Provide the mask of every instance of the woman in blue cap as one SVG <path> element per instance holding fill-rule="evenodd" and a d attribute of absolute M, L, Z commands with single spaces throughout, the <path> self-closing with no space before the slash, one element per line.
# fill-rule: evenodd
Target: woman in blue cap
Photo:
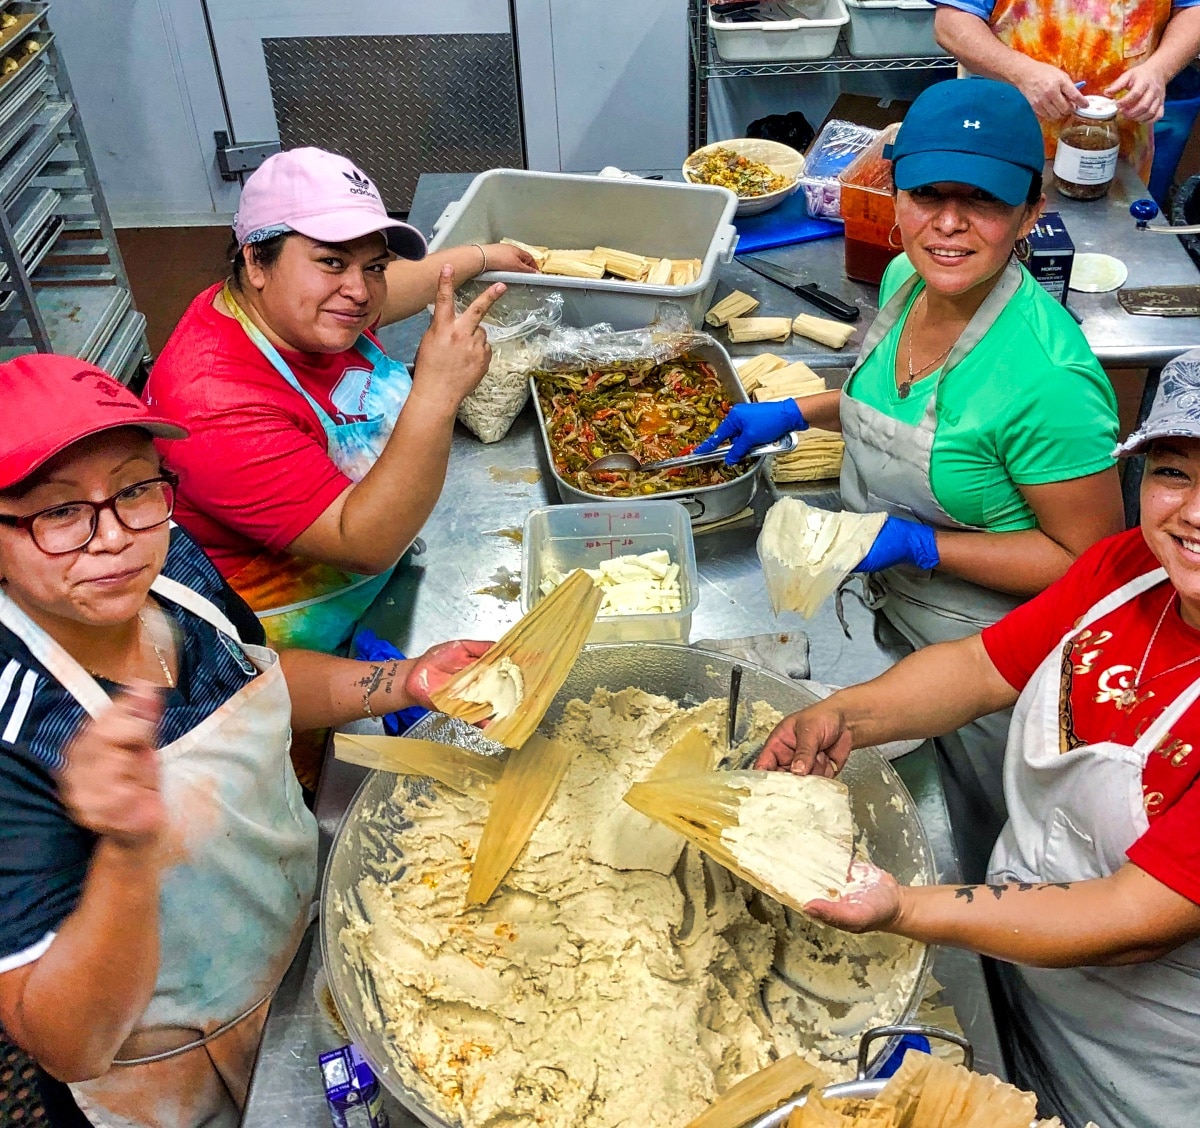
<path fill-rule="evenodd" d="M 879 312 L 844 389 L 796 402 L 736 406 L 709 442 L 734 439 L 730 459 L 739 459 L 750 446 L 811 425 L 841 431 L 846 443 L 840 494 L 850 511 L 887 511 L 889 518 L 858 570 L 869 574 L 872 603 L 903 641 L 884 629 L 900 652 L 975 633 L 1062 576 L 1075 558 L 1099 539 L 1124 527 L 1113 453 L 1118 427 L 1114 391 L 1075 322 L 1018 261 L 1042 208 L 1043 149 L 1039 123 L 1024 96 L 1013 86 L 984 78 L 937 83 L 916 98 L 892 146 L 896 221 L 892 236 L 904 249 L 882 278 Z M 978 881 L 1005 816 L 1000 764 L 1010 715 L 1006 711 L 975 722 L 943 739 L 938 754 L 965 875 Z"/>

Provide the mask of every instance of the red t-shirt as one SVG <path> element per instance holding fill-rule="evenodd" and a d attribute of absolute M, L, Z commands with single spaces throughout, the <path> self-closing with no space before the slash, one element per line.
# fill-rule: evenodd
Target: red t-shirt
<path fill-rule="evenodd" d="M 1102 617 L 1079 635 L 1062 657 L 1061 672 L 1069 687 L 1069 703 L 1059 731 L 1061 751 L 1106 740 L 1132 745 L 1161 711 L 1200 676 L 1200 661 L 1171 669 L 1200 655 L 1200 632 L 1183 622 L 1174 590 L 1166 580 Z M 1081 556 L 1062 579 L 982 633 L 983 644 L 997 669 L 1014 688 L 1021 691 L 1048 654 L 1059 649 L 1063 636 L 1099 601 L 1129 581 L 1159 567 L 1138 528 L 1101 541 Z M 1200 707 L 1194 703 L 1149 757 L 1143 769 L 1143 797 L 1150 828 L 1128 851 L 1129 860 L 1180 894 L 1200 904 L 1200 787 L 1194 786 L 1200 769 Z M 1135 705 L 1124 709 L 1119 702 L 1122 690 L 1131 687 L 1145 656 L 1145 665 Z M 1147 647 L 1161 617 L 1162 624 L 1147 657 Z"/>
<path fill-rule="evenodd" d="M 311 405 L 284 380 L 236 322 L 211 306 L 220 284 L 204 290 L 193 300 L 154 365 L 144 394 L 147 402 L 190 427 L 188 439 L 157 442 L 165 461 L 181 478 L 175 519 L 198 541 L 228 579 L 263 549 L 282 550 L 310 525 L 351 483 L 328 458 L 325 432 Z M 336 423 L 364 418 L 352 413 L 371 365 L 357 350 L 335 354 L 280 353 L 300 383 Z"/>

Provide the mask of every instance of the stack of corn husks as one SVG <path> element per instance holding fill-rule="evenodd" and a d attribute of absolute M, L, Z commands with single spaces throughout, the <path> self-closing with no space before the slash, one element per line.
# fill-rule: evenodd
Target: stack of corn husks
<path fill-rule="evenodd" d="M 607 276 L 621 280 L 660 286 L 688 285 L 699 279 L 703 265 L 701 259 L 675 259 L 646 256 L 618 249 L 600 246 L 589 249 L 556 249 L 524 243 L 508 237 L 500 241 L 530 253 L 542 274 L 598 280 Z"/>
<path fill-rule="evenodd" d="M 748 393 L 759 403 L 790 398 L 801 399 L 828 390 L 825 381 L 803 362 L 791 363 L 772 353 L 763 353 L 752 358 L 739 369 L 739 377 Z M 799 482 L 833 478 L 840 474 L 844 443 L 839 434 L 811 427 L 797 434 L 797 444 L 793 451 L 773 458 L 772 479 L 778 483 Z"/>

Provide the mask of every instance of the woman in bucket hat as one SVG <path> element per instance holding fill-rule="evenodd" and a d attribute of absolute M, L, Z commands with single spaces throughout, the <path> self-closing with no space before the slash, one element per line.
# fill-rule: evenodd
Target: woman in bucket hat
<path fill-rule="evenodd" d="M 914 100 L 892 147 L 897 225 L 892 235 L 905 252 L 890 264 L 881 284 L 880 311 L 843 390 L 780 404 L 736 406 L 713 438 L 734 437 L 734 458 L 756 443 L 808 425 L 840 430 L 847 443 L 840 484 L 843 505 L 857 512 L 885 510 L 890 516 L 858 570 L 870 574 L 867 586 L 882 634 L 897 656 L 924 645 L 975 633 L 1063 575 L 1074 559 L 1102 537 L 1123 528 L 1121 500 L 1112 454 L 1117 432 L 1116 397 L 1077 324 L 1019 263 L 1020 252 L 1042 209 L 1042 140 L 1037 118 L 1016 87 L 983 78 L 937 83 Z M 938 742 L 939 763 L 964 873 L 979 880 L 1004 819 L 1001 767 L 1008 714 L 982 718 Z"/>
<path fill-rule="evenodd" d="M 461 315 L 455 313 L 453 288 L 484 270 L 529 271 L 535 267 L 527 253 L 503 244 L 461 246 L 430 256 L 418 230 L 389 216 L 371 178 L 346 158 L 312 147 L 275 154 L 246 180 L 234 226 L 236 248 L 229 280 L 204 290 L 192 303 L 155 364 L 146 391 L 147 401 L 187 422 L 191 436 L 162 446 L 165 461 L 179 476 L 179 519 L 262 619 L 272 645 L 333 650 L 341 646 L 431 512 L 442 488 L 457 407 L 485 374 L 490 354 L 479 321 L 504 288 L 494 285 Z M 413 371 L 384 353 L 372 331 L 420 312 L 432 302 L 436 309 Z"/>
<path fill-rule="evenodd" d="M 881 929 L 932 943 L 970 948 L 998 959 L 1011 1014 L 1006 1025 L 1017 1082 L 1037 1091 L 1045 1108 L 1076 1128 L 1092 1120 L 1106 1128 L 1182 1128 L 1196 1123 L 1196 1064 L 1200 1059 L 1200 638 L 1200 349 L 1167 364 L 1148 421 L 1117 450 L 1118 455 L 1145 454 L 1140 527 L 1105 539 L 1080 556 L 1060 581 L 980 634 L 919 650 L 874 681 L 845 690 L 784 720 L 768 740 L 758 766 L 834 775 L 854 747 L 938 733 L 984 713 L 1016 704 L 1003 767 L 1008 820 L 991 857 L 985 884 L 903 889 L 879 870 L 863 870 L 850 896 L 809 906 L 815 917 L 854 931 Z"/>
<path fill-rule="evenodd" d="M 418 704 L 487 647 L 486 643 L 448 642 L 415 660 L 375 665 L 297 649 L 280 656 L 265 646 L 260 623 L 184 531 L 170 526 L 176 479 L 162 467 L 154 440 L 182 440 L 188 432 L 167 414 L 152 410 L 104 372 L 73 358 L 36 354 L 0 365 L 0 399 L 20 425 L 0 432 L 0 1027 L 49 1072 L 68 1083 L 96 1128 L 236 1128 L 270 998 L 288 968 L 309 919 L 316 874 L 317 829 L 287 761 L 291 730 L 325 726 Z"/>

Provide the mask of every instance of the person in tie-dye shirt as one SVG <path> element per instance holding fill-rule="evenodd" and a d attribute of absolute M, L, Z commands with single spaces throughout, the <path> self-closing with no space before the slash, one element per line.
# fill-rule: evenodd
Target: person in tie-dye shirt
<path fill-rule="evenodd" d="M 1074 108 L 1085 104 L 1085 94 L 1104 95 L 1118 99 L 1122 157 L 1128 160 L 1145 183 L 1149 181 L 1153 156 L 1153 123 L 1163 116 L 1166 84 L 1200 53 L 1200 0 L 934 0 L 938 7 L 935 24 L 937 40 L 972 73 L 1011 82 L 1024 93 L 1042 122 L 1047 157 L 1053 157 L 1059 131 Z"/>

